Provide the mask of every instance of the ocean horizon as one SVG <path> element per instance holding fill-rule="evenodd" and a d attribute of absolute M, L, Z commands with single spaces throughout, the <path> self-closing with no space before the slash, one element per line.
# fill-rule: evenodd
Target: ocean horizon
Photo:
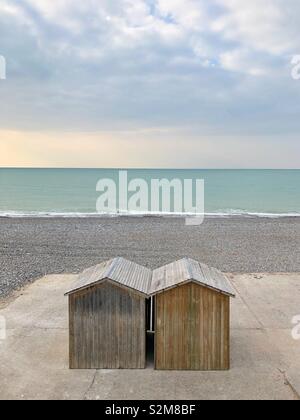
<path fill-rule="evenodd" d="M 300 217 L 300 196 L 299 192 L 300 178 L 300 169 L 285 170 L 279 169 L 152 169 L 123 169 L 128 171 L 128 179 L 141 178 L 149 182 L 153 179 L 203 179 L 205 183 L 205 215 L 210 216 L 218 216 L 222 217 L 235 216 L 281 217 Z M 13 168 L 0 168 L 0 217 L 91 217 L 124 215 L 128 216 L 157 215 L 179 215 L 184 213 L 171 212 L 167 214 L 161 212 L 156 214 L 149 212 L 137 213 L 125 211 L 119 211 L 115 214 L 98 214 L 96 210 L 96 203 L 100 193 L 96 191 L 96 186 L 99 179 L 111 179 L 117 182 L 120 169 L 35 169 Z"/>

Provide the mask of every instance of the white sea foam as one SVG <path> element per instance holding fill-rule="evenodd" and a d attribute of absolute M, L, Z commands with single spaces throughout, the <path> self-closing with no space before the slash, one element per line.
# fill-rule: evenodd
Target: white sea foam
<path fill-rule="evenodd" d="M 0 218 L 105 218 L 128 217 L 187 217 L 200 216 L 189 213 L 164 213 L 142 212 L 130 212 L 108 213 L 91 213 L 69 212 L 59 212 L 55 211 L 43 212 L 30 212 L 8 211 L 0 211 Z M 270 218 L 275 218 L 300 217 L 300 213 L 295 212 L 285 213 L 268 213 L 250 212 L 239 210 L 235 210 L 231 210 L 212 212 L 205 213 L 205 217 L 212 218 L 249 217 Z"/>

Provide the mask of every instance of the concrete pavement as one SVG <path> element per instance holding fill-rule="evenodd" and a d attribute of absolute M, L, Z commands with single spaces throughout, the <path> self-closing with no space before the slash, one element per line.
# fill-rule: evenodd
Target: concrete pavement
<path fill-rule="evenodd" d="M 35 282 L 9 301 L 0 303 L 0 319 L 6 319 L 7 335 L 6 340 L 0 340 L 0 399 L 179 399 L 258 399 L 291 400 L 300 399 L 300 342 L 292 338 L 292 318 L 300 313 L 300 274 L 250 274 L 248 275 L 229 275 L 237 293 L 237 298 L 232 300 L 231 321 L 231 370 L 227 372 L 162 372 L 153 370 L 150 361 L 147 369 L 140 371 L 72 371 L 68 369 L 68 301 L 63 295 L 77 277 L 73 275 L 61 275 L 47 276 Z"/>

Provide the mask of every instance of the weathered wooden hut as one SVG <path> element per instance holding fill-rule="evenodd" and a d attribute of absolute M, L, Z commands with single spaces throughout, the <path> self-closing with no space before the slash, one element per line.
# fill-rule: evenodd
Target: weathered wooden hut
<path fill-rule="evenodd" d="M 146 360 L 146 300 L 151 281 L 152 272 L 146 268 L 121 258 L 116 258 L 86 270 L 80 275 L 77 283 L 67 294 L 69 298 L 70 353 L 70 369 L 134 369 L 145 368 Z"/>
<path fill-rule="evenodd" d="M 226 277 L 219 271 L 191 259 L 184 259 L 158 269 L 153 272 L 152 282 L 149 294 L 155 296 L 156 304 L 155 349 L 155 368 L 163 370 L 227 370 L 230 366 L 230 298 L 234 296 L 234 291 Z"/>

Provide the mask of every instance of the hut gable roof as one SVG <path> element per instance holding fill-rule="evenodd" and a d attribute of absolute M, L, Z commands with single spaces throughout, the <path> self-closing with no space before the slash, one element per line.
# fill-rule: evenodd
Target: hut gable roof
<path fill-rule="evenodd" d="M 191 282 L 197 283 L 226 295 L 233 297 L 235 297 L 235 292 L 228 280 L 220 271 L 214 268 L 211 268 L 206 265 L 189 258 L 186 258 L 154 270 L 152 278 L 152 283 L 149 291 L 149 295 L 153 295 L 178 286 Z"/>
<path fill-rule="evenodd" d="M 147 295 L 150 287 L 152 274 L 151 270 L 120 257 L 99 264 L 86 270 L 80 275 L 76 283 L 72 289 L 65 294 L 70 295 L 85 289 L 96 285 L 106 280 L 109 280 L 127 288 L 142 294 Z"/>

